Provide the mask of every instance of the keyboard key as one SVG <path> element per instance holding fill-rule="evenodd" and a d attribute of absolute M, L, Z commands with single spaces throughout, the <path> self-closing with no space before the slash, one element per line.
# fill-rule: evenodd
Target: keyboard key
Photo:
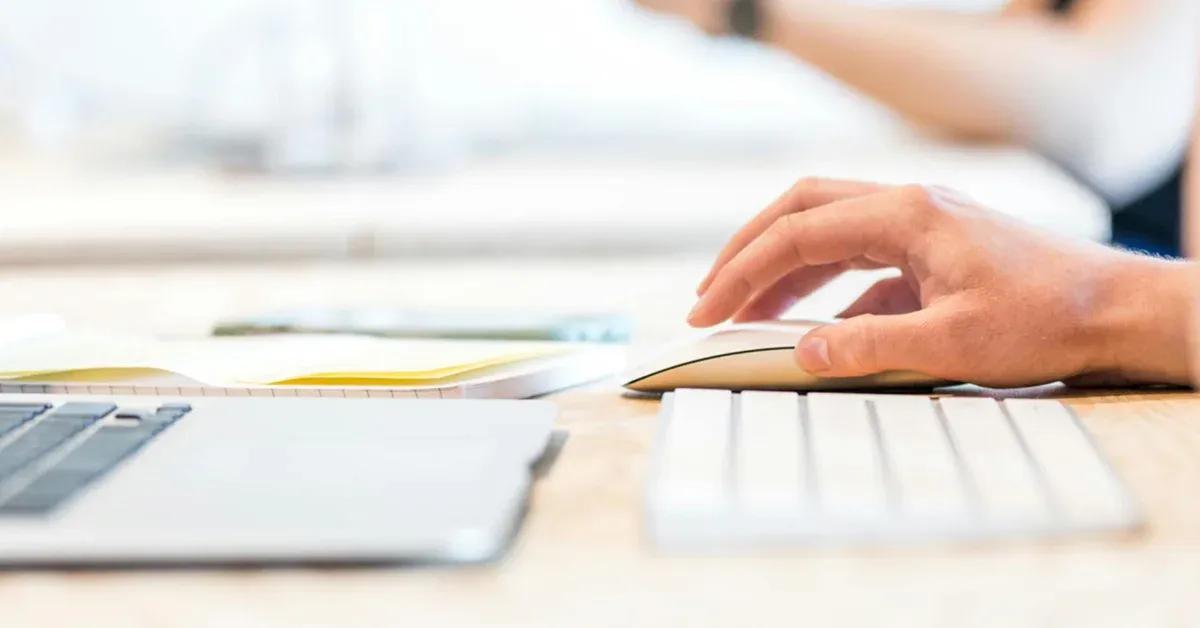
<path fill-rule="evenodd" d="M 43 420 L 33 425 L 30 429 L 6 446 L 0 449 L 0 481 L 23 468 L 41 456 L 57 447 L 84 429 L 84 425 L 73 422 L 52 422 Z"/>
<path fill-rule="evenodd" d="M 159 430 L 152 428 L 125 428 L 105 426 L 81 444 L 72 450 L 55 465 L 52 470 L 99 473 L 106 470 L 137 449 L 156 434 Z"/>
<path fill-rule="evenodd" d="M 55 409 L 47 418 L 81 418 L 93 420 L 101 418 L 116 409 L 116 404 L 97 402 L 69 402 L 63 404 Z"/>
<path fill-rule="evenodd" d="M 803 400 L 799 395 L 789 392 L 746 392 L 739 394 L 740 406 L 735 459 L 736 463 L 735 477 L 737 485 L 736 492 L 743 508 L 757 512 L 777 512 L 783 515 L 799 513 L 807 500 L 806 464 L 803 454 L 805 448 L 800 409 Z"/>
<path fill-rule="evenodd" d="M 730 391 L 680 389 L 673 394 L 671 415 L 667 421 L 665 447 L 661 454 L 658 483 L 668 509 L 688 511 L 710 511 L 722 508 L 728 500 L 729 493 L 730 441 L 730 413 L 732 398 Z"/>
<path fill-rule="evenodd" d="M 818 488 L 816 497 L 820 510 L 835 518 L 865 519 L 878 516 L 888 508 L 882 464 L 874 427 L 864 399 L 856 395 L 814 393 L 807 395 L 810 445 L 813 458 L 813 471 Z"/>
<path fill-rule="evenodd" d="M 49 512 L 90 482 L 96 474 L 88 472 L 53 470 L 41 475 L 9 499 L 0 505 L 0 514 L 44 514 Z"/>
<path fill-rule="evenodd" d="M 31 419 L 43 413 L 50 407 L 49 404 L 19 404 L 12 403 L 8 404 L 0 404 L 0 421 L 6 421 L 14 419 L 19 421 L 23 421 Z"/>
<path fill-rule="evenodd" d="M 22 491 L 0 505 L 0 515 L 43 515 L 48 513 L 61 502 L 62 498 L 59 494 L 35 493 Z"/>
<path fill-rule="evenodd" d="M 43 412 L 51 407 L 51 404 L 45 403 L 0 403 L 0 411 L 32 411 L 38 413 Z"/>
<path fill-rule="evenodd" d="M 1115 477 L 1067 408 L 1055 401 L 1035 400 L 1009 400 L 1004 403 L 1019 431 L 1025 435 L 1025 440 L 1039 465 L 1061 515 L 1075 524 L 1093 521 L 1121 522 L 1132 519 L 1136 514 Z"/>
<path fill-rule="evenodd" d="M 42 474 L 24 488 L 18 495 L 22 493 L 30 493 L 65 496 L 70 494 L 90 481 L 96 474 L 89 471 L 83 471 L 59 469 L 55 469 Z"/>
<path fill-rule="evenodd" d="M 1040 484 L 1038 476 L 1000 404 L 990 398 L 943 398 L 939 402 L 960 455 L 967 469 L 981 515 L 992 524 L 1003 524 L 1013 521 L 1028 522 L 1049 519 L 1048 498 Z"/>
<path fill-rule="evenodd" d="M 164 404 L 158 408 L 153 416 L 154 420 L 170 423 L 175 421 L 191 411 L 191 405 L 184 403 L 174 403 L 170 404 Z"/>
<path fill-rule="evenodd" d="M 928 397 L 904 395 L 875 395 L 869 401 L 874 407 L 890 475 L 890 483 L 899 513 L 915 520 L 940 520 L 963 519 L 968 515 L 967 495 L 949 440 L 934 406 Z"/>
<path fill-rule="evenodd" d="M 0 407 L 0 416 L 25 416 L 27 417 L 36 416 L 44 412 L 46 408 L 38 406 L 11 406 L 9 407 Z"/>
<path fill-rule="evenodd" d="M 136 424 L 131 423 L 104 425 L 25 486 L 0 505 L 0 514 L 35 515 L 47 513 L 141 447 L 157 434 L 191 410 L 191 405 L 184 403 L 167 403 L 153 410 L 129 410 L 118 412 L 120 418 L 137 420 Z M 56 407 L 14 440 L 0 448 L 0 482 L 31 466 L 38 460 L 61 446 L 95 422 L 117 410 L 116 404 L 97 402 L 68 402 Z M 37 403 L 19 404 L 0 404 L 0 435 L 10 432 L 52 408 L 50 404 Z"/>
<path fill-rule="evenodd" d="M 161 411 L 161 410 L 145 419 L 149 421 L 155 421 L 161 423 L 171 423 L 183 417 L 184 413 L 176 411 Z"/>
<path fill-rule="evenodd" d="M 0 514 L 45 514 L 112 468 L 143 445 L 166 427 L 165 423 L 151 420 L 136 427 L 121 427 L 113 425 L 105 425 L 68 453 L 44 473 L 37 477 L 10 499 L 0 505 Z M 8 461 L 7 448 L 0 451 L 0 461 Z M 51 429 L 61 428 L 64 424 L 51 424 Z M 34 448 L 29 447 L 30 454 L 34 454 Z"/>
<path fill-rule="evenodd" d="M 0 417 L 0 437 L 4 436 L 10 431 L 24 424 L 28 419 L 8 417 Z"/>
<path fill-rule="evenodd" d="M 14 420 L 20 422 L 31 419 L 37 416 L 34 412 L 26 411 L 0 411 L 0 421 Z"/>

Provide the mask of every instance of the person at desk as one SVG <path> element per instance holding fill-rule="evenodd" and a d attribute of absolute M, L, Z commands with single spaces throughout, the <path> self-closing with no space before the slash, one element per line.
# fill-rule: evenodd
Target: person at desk
<path fill-rule="evenodd" d="M 1011 388 L 1061 380 L 1089 384 L 1190 384 L 1187 337 L 1200 269 L 1190 262 L 1161 259 L 1046 233 L 981 207 L 958 193 L 942 188 L 918 186 L 894 187 L 846 181 L 802 180 L 733 236 L 700 286 L 698 301 L 687 320 L 694 326 L 710 326 L 728 319 L 758 320 L 778 317 L 800 298 L 849 268 L 896 267 L 902 276 L 881 280 L 841 314 L 846 320 L 810 331 L 796 346 L 796 359 L 803 368 L 819 376 L 845 377 L 908 369 L 948 380 Z"/>
<path fill-rule="evenodd" d="M 891 7 L 874 7 L 833 0 L 636 0 L 647 8 L 683 16 L 709 33 L 751 36 L 817 67 L 888 106 L 916 124 L 948 134 L 971 139 L 1018 142 L 1033 147 L 1066 167 L 1102 194 L 1114 207 L 1113 241 L 1123 246 L 1168 255 L 1180 254 L 1180 174 L 1194 100 L 1200 3 L 1190 0 L 1012 0 L 995 16 Z"/>

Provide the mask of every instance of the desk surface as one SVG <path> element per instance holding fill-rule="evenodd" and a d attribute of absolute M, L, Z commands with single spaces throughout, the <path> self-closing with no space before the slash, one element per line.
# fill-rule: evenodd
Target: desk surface
<path fill-rule="evenodd" d="M 995 625 L 1102 626 L 1195 625 L 1200 605 L 1200 397 L 1183 393 L 1081 396 L 1071 400 L 1145 507 L 1150 524 L 1141 535 L 1048 542 L 862 550 L 796 549 L 768 555 L 686 558 L 657 555 L 641 536 L 641 497 L 658 402 L 623 398 L 613 383 L 602 383 L 553 395 L 570 438 L 554 467 L 536 486 L 527 520 L 509 553 L 498 563 L 465 568 L 17 573 L 0 574 L 0 623 L 6 626 L 228 626 L 275 625 L 722 626 L 773 624 L 927 626 Z M 201 333 L 213 317 L 263 308 L 322 302 L 460 306 L 467 300 L 508 307 L 552 303 L 569 308 L 603 303 L 629 309 L 639 322 L 639 339 L 653 342 L 684 331 L 681 321 L 704 260 L 644 258 L 619 260 L 407 262 L 85 268 L 35 268 L 0 271 L 5 298 L 0 313 L 62 311 L 72 323 L 165 333 Z M 850 299 L 859 277 L 832 286 L 804 305 L 810 312 L 828 312 Z"/>

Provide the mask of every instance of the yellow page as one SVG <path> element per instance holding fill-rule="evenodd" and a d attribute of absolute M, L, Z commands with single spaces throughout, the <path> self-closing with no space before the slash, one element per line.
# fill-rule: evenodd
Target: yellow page
<path fill-rule="evenodd" d="M 214 386 L 262 385 L 417 385 L 450 382 L 468 377 L 475 372 L 567 352 L 572 347 L 563 343 L 372 338 L 340 335 L 284 335 L 160 340 L 151 338 L 69 334 L 13 345 L 0 352 L 0 379 L 32 381 L 125 381 L 163 370 Z"/>

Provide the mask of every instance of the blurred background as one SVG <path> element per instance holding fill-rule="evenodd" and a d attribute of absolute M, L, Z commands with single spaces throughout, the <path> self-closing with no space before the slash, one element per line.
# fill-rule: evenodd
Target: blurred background
<path fill-rule="evenodd" d="M 648 11 L 627 0 L 215 0 L 204 2 L 16 0 L 0 5 L 0 189 L 4 190 L 0 261 L 17 265 L 43 262 L 483 254 L 584 254 L 711 252 L 729 232 L 800 176 L 825 175 L 952 184 L 1038 223 L 1085 237 L 1107 238 L 1109 217 L 1093 192 L 1023 151 L 1005 146 L 938 141 L 902 123 L 895 114 L 788 54 L 734 38 L 708 36 L 682 19 Z M 1002 3 L 986 0 L 876 0 L 862 3 L 940 9 L 971 14 L 993 12 Z M 1019 191 L 991 174 L 999 162 L 1024 183 Z"/>
<path fill-rule="evenodd" d="M 102 162 L 134 159 L 162 163 L 190 160 L 227 168 L 279 174 L 394 172 L 452 168 L 471 158 L 538 147 L 579 151 L 655 151 L 674 153 L 719 147 L 763 152 L 809 138 L 825 126 L 846 122 L 846 116 L 821 100 L 838 92 L 829 84 L 814 98 L 814 71 L 762 47 L 730 39 L 711 39 L 680 21 L 652 14 L 625 0 L 416 0 L 366 1 L 304 0 L 173 3 L 121 0 L 100 5 L 77 0 L 17 1 L 0 8 L 0 73 L 8 139 L 38 150 L 83 150 Z M 996 9 L 996 0 L 892 1 L 875 4 L 940 5 L 962 10 Z"/>

